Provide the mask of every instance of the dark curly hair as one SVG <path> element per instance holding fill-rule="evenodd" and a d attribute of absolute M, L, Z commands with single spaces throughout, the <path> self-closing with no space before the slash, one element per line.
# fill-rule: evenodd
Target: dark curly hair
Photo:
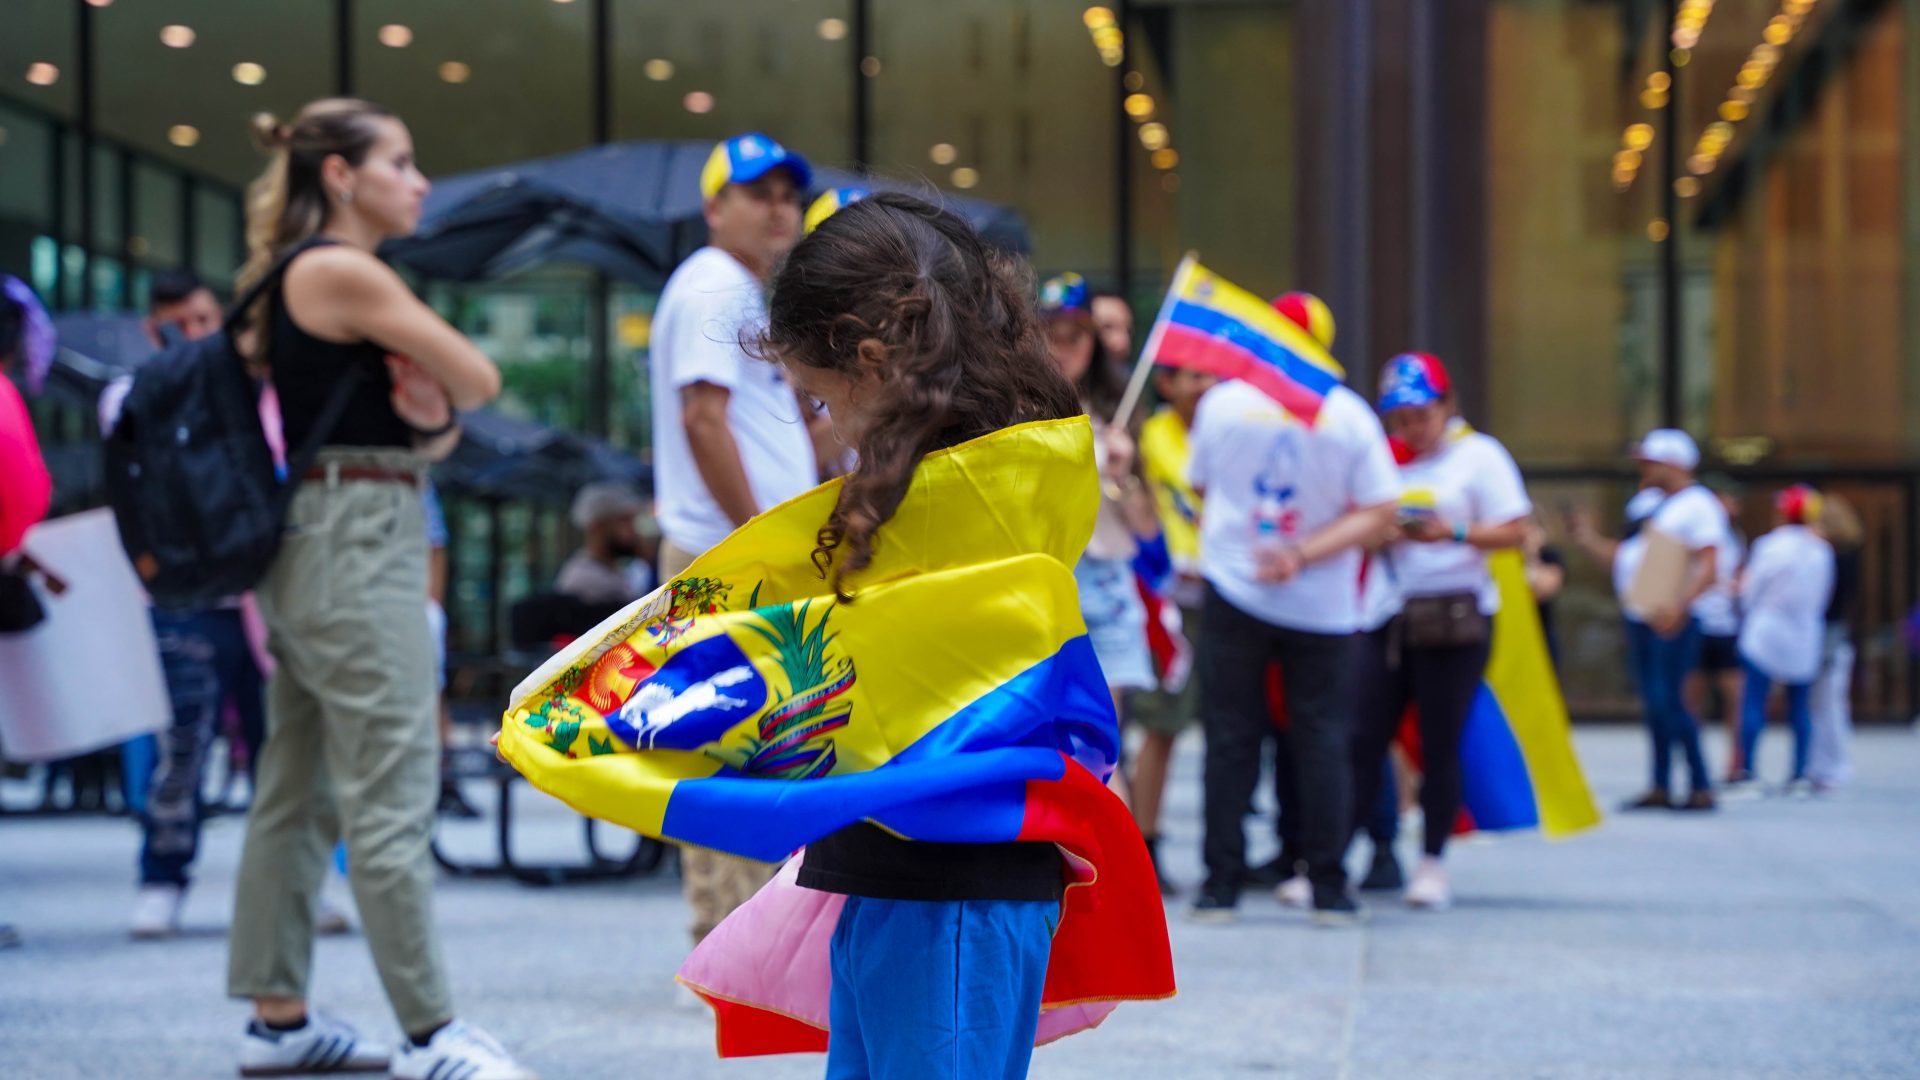
<path fill-rule="evenodd" d="M 768 299 L 769 319 L 752 350 L 763 358 L 854 376 L 866 368 L 859 356 L 862 343 L 876 342 L 882 350 L 875 420 L 858 439 L 856 467 L 844 480 L 837 503 L 817 538 L 812 561 L 844 602 L 846 577 L 871 564 L 878 529 L 898 510 L 922 456 L 1019 423 L 1076 416 L 1082 412 L 1074 390 L 1056 370 L 1033 308 L 1031 279 L 1023 264 L 992 249 L 957 215 L 911 196 L 883 192 L 841 208 L 797 245 L 774 276 Z"/>

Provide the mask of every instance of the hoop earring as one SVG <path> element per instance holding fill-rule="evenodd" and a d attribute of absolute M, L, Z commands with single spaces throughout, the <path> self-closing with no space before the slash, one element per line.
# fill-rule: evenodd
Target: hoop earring
<path fill-rule="evenodd" d="M 350 204 L 353 200 L 353 192 L 349 189 L 343 189 L 338 196 L 340 202 L 344 205 Z"/>

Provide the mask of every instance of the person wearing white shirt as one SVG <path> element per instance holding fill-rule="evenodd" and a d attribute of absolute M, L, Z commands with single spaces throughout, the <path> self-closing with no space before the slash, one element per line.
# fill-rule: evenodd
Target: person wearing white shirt
<path fill-rule="evenodd" d="M 660 581 L 672 581 L 699 555 L 758 513 L 814 487 L 819 480 L 815 445 L 798 396 L 778 365 L 749 357 L 742 344 L 766 321 L 764 282 L 801 235 L 801 194 L 812 180 L 809 163 L 762 134 L 746 134 L 717 143 L 700 178 L 710 244 L 687 258 L 666 282 L 653 318 L 650 357 L 657 515 L 661 526 Z M 696 944 L 771 877 L 772 866 L 686 847 L 682 852 L 683 887 L 694 915 L 691 931 Z"/>
<path fill-rule="evenodd" d="M 1201 532 L 1201 571 L 1208 584 L 1202 619 L 1202 707 L 1206 734 L 1204 856 L 1208 877 L 1190 915 L 1197 921 L 1230 921 L 1246 871 L 1243 818 L 1259 777 L 1262 742 L 1272 727 L 1266 696 L 1268 666 L 1277 662 L 1283 681 L 1300 835 L 1316 922 L 1352 923 L 1360 910 L 1347 889 L 1342 857 L 1352 823 L 1351 739 L 1356 688 L 1353 652 L 1361 617 L 1358 578 L 1362 547 L 1390 528 L 1401 485 L 1379 421 L 1362 397 L 1340 385 L 1326 395 L 1312 424 L 1302 422 L 1261 391 L 1236 379 L 1216 386 L 1201 399 L 1194 422 L 1190 480 L 1205 502 Z"/>
<path fill-rule="evenodd" d="M 1629 656 L 1636 672 L 1651 743 L 1652 783 L 1647 791 L 1625 803 L 1623 809 L 1713 810 L 1716 805 L 1695 719 L 1685 702 L 1682 688 L 1688 674 L 1699 666 L 1702 612 L 1711 614 L 1711 601 L 1703 600 L 1719 579 L 1719 546 L 1730 527 L 1724 506 L 1694 479 L 1700 455 L 1691 436 L 1674 428 L 1650 431 L 1633 451 L 1643 487 L 1629 504 L 1630 533 L 1618 543 L 1599 536 L 1588 519 L 1576 523 L 1576 535 L 1585 548 L 1612 566 L 1614 584 L 1627 618 Z M 1688 554 L 1686 571 L 1680 593 L 1641 620 L 1624 605 L 1647 553 L 1648 529 L 1680 542 Z M 1670 792 L 1673 746 L 1681 745 L 1688 765 L 1690 792 L 1677 803 Z"/>
<path fill-rule="evenodd" d="M 1747 772 L 1741 779 L 1750 783 L 1757 769 L 1756 747 L 1766 722 L 1766 706 L 1774 684 L 1785 687 L 1788 719 L 1793 735 L 1793 766 L 1787 789 L 1795 793 L 1811 786 L 1806 773 L 1812 736 L 1810 691 L 1822 665 L 1826 614 L 1834 584 L 1835 556 L 1831 544 L 1810 527 L 1819 517 L 1821 496 L 1808 486 L 1796 485 L 1780 493 L 1776 500 L 1777 527 L 1754 543 L 1749 563 L 1740 580 L 1739 595 L 1746 617 L 1738 643 L 1745 674 L 1741 733 Z"/>
<path fill-rule="evenodd" d="M 1420 797 L 1424 821 L 1424 856 L 1411 876 L 1405 896 L 1408 905 L 1433 910 L 1449 907 L 1452 892 L 1441 861 L 1462 801 L 1459 741 L 1491 653 L 1492 620 L 1501 600 L 1487 565 L 1488 552 L 1521 546 L 1532 507 L 1515 461 L 1496 439 L 1472 430 L 1458 416 L 1449 374 L 1437 357 L 1409 352 L 1390 360 L 1381 374 L 1379 408 L 1395 442 L 1403 487 L 1398 526 L 1377 556 L 1377 572 L 1370 573 L 1370 591 L 1389 594 L 1368 604 L 1388 620 L 1362 637 L 1359 666 L 1359 705 L 1353 760 L 1356 807 L 1370 807 L 1379 786 L 1385 756 L 1409 705 L 1416 705 L 1424 770 Z"/>

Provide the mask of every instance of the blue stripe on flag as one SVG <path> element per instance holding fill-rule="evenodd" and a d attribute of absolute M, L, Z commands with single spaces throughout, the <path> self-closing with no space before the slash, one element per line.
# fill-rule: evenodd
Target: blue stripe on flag
<path fill-rule="evenodd" d="M 1313 393 L 1324 396 L 1342 381 L 1340 377 L 1292 350 L 1282 343 L 1259 332 L 1245 323 L 1212 309 L 1186 301 L 1176 301 L 1168 321 L 1239 346 Z"/>
<path fill-rule="evenodd" d="M 1531 779 L 1521 750 L 1500 703 L 1489 687 L 1482 683 L 1464 727 L 1460 749 L 1464 803 L 1479 830 L 1500 830 L 1536 827 L 1540 818 Z"/>

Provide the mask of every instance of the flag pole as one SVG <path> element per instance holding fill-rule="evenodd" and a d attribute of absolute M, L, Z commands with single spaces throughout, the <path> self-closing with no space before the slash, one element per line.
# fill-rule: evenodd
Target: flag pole
<path fill-rule="evenodd" d="M 1128 423 L 1143 393 L 1164 335 L 1169 317 L 1183 282 L 1197 264 L 1197 252 L 1189 250 L 1178 265 L 1167 292 L 1111 424 L 1124 428 Z"/>

